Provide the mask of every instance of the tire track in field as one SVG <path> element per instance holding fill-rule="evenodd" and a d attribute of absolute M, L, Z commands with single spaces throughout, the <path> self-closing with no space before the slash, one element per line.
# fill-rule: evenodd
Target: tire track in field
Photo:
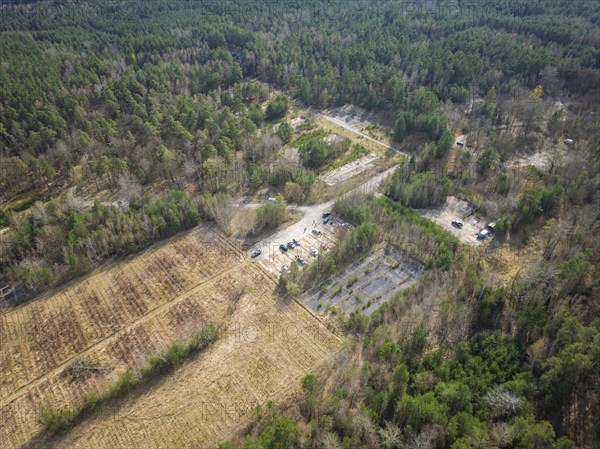
<path fill-rule="evenodd" d="M 75 359 L 86 355 L 99 347 L 114 341 L 125 334 L 129 330 L 135 326 L 145 322 L 185 299 L 190 295 L 211 286 L 211 285 L 232 272 L 244 267 L 250 263 L 250 259 L 244 259 L 243 261 L 184 291 L 170 301 L 163 304 L 138 317 L 134 320 L 130 322 L 124 327 L 89 346 L 82 351 L 65 360 L 64 362 L 20 387 L 6 398 L 2 398 L 0 405 L 0 409 L 7 406 L 40 384 L 47 378 L 53 375 L 59 374 Z"/>
<path fill-rule="evenodd" d="M 240 285 L 248 285 L 248 281 L 255 281 L 253 288 L 244 295 L 233 314 L 227 316 L 223 326 L 228 330 L 198 358 L 173 372 L 168 381 L 156 387 L 82 423 L 77 429 L 53 441 L 52 448 L 101 448 L 124 447 L 138 448 L 159 447 L 213 447 L 220 441 L 237 432 L 253 419 L 256 405 L 264 405 L 269 399 L 289 404 L 300 392 L 300 379 L 309 371 L 315 372 L 337 354 L 343 340 L 329 331 L 323 323 L 317 320 L 296 302 L 279 296 L 274 279 L 264 273 L 257 264 L 250 261 L 240 275 L 244 280 Z M 320 334 L 309 333 L 303 338 L 289 334 L 288 329 L 304 330 L 319 327 Z M 245 334 L 244 329 L 257 331 Z"/>
<path fill-rule="evenodd" d="M 0 314 L 0 405 L 24 386 L 93 345 L 120 330 L 149 311 L 174 299 L 187 290 L 207 280 L 243 260 L 243 254 L 217 233 L 213 226 L 201 226 L 187 233 L 183 233 L 167 242 L 156 245 L 136 257 L 109 264 L 80 279 L 72 281 L 58 290 L 49 292 L 23 305 Z M 68 331 L 75 325 L 80 329 L 77 336 Z"/>

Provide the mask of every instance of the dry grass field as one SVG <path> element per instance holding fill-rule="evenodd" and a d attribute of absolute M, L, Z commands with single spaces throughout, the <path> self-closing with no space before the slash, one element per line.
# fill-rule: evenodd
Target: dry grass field
<path fill-rule="evenodd" d="M 295 340 L 276 338 L 266 345 L 231 343 L 233 324 L 247 330 L 247 325 L 268 323 L 276 327 L 320 325 L 316 319 L 296 303 L 278 299 L 274 292 L 276 284 L 225 238 L 212 229 L 201 227 L 147 250 L 137 257 L 115 264 L 34 301 L 0 315 L 0 441 L 8 448 L 32 446 L 42 430 L 37 418 L 43 406 L 78 408 L 86 394 L 103 391 L 127 369 L 140 367 L 175 341 L 181 342 L 208 323 L 226 330 L 212 348 L 157 384 L 143 387 L 143 393 L 119 403 L 119 410 L 129 409 L 132 416 L 147 416 L 148 420 L 138 419 L 130 428 L 111 421 L 120 415 L 104 409 L 101 416 L 79 424 L 66 435 L 64 447 L 181 447 L 235 430 L 238 423 L 214 418 L 212 413 L 197 413 L 197 405 L 230 398 L 242 401 L 285 398 L 298 382 L 291 380 L 306 373 L 337 345 L 338 339 L 323 329 L 328 338 Z M 191 389 L 196 394 L 194 407 L 180 416 L 208 435 L 197 432 L 182 435 L 180 424 L 175 418 L 192 398 Z M 249 383 L 234 396 L 217 386 L 228 382 L 229 376 L 235 376 L 241 389 L 244 380 Z M 75 363 L 98 369 L 91 372 L 70 369 Z"/>

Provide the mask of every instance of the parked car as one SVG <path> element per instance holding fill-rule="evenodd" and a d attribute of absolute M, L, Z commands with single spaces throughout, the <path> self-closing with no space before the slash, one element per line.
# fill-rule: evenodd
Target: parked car
<path fill-rule="evenodd" d="M 291 242 L 290 242 L 287 243 L 287 248 L 290 249 L 296 248 L 294 247 L 296 246 L 295 243 Z"/>
<path fill-rule="evenodd" d="M 464 143 L 460 141 L 458 141 L 457 140 L 456 145 L 461 147 L 464 146 Z"/>
<path fill-rule="evenodd" d="M 310 254 L 314 257 L 316 257 L 318 254 L 318 250 L 314 248 L 313 247 L 310 251 Z"/>
<path fill-rule="evenodd" d="M 319 236 L 323 233 L 321 231 L 317 229 L 313 229 L 312 232 L 314 235 Z"/>
<path fill-rule="evenodd" d="M 297 261 L 299 265 L 303 265 L 305 264 L 305 260 L 301 257 L 302 256 L 296 255 L 296 261 Z"/>
<path fill-rule="evenodd" d="M 488 224 L 482 229 L 478 232 L 477 239 L 482 240 L 487 239 L 485 238 L 490 237 L 495 233 L 496 221 L 495 221 Z"/>
<path fill-rule="evenodd" d="M 289 272 L 289 267 L 288 265 L 284 265 L 281 267 L 281 271 L 284 272 Z"/>
<path fill-rule="evenodd" d="M 459 221 L 454 220 L 451 224 L 456 228 L 461 229 L 462 229 L 463 225 L 463 223 Z"/>
<path fill-rule="evenodd" d="M 269 202 L 276 202 L 276 198 L 272 197 L 270 197 L 266 200 Z"/>
<path fill-rule="evenodd" d="M 280 243 L 279 248 L 282 252 L 287 252 L 288 250 L 288 249 L 285 244 L 281 244 Z"/>
<path fill-rule="evenodd" d="M 300 246 L 300 241 L 296 239 L 293 239 L 292 241 L 296 246 Z"/>
<path fill-rule="evenodd" d="M 491 235 L 491 231 L 489 229 L 485 228 L 478 233 L 477 238 L 479 240 L 485 240 L 487 237 Z"/>
<path fill-rule="evenodd" d="M 330 217 L 331 213 L 332 212 L 325 212 L 324 214 L 323 212 L 322 218 L 324 219 Z"/>
<path fill-rule="evenodd" d="M 323 243 L 322 245 L 321 243 L 321 250 L 327 250 L 328 248 L 327 244 Z"/>
<path fill-rule="evenodd" d="M 261 253 L 262 251 L 260 249 L 256 249 L 251 252 L 251 257 L 254 258 L 258 257 Z"/>
<path fill-rule="evenodd" d="M 331 218 L 331 216 L 326 217 L 323 221 L 323 225 L 327 225 Z"/>

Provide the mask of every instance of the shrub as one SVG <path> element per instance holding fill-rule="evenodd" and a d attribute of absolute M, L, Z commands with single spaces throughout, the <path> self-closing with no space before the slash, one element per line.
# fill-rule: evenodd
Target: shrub
<path fill-rule="evenodd" d="M 373 214 L 368 203 L 369 198 L 368 196 L 359 194 L 339 199 L 334 206 L 335 213 L 343 217 L 353 224 L 359 224 L 373 220 Z"/>
<path fill-rule="evenodd" d="M 132 370 L 128 370 L 119 376 L 117 381 L 110 385 L 109 390 L 108 397 L 115 398 L 121 396 L 128 393 L 136 387 L 140 382 L 140 377 Z"/>
<path fill-rule="evenodd" d="M 289 99 L 283 95 L 279 95 L 268 104 L 265 112 L 265 116 L 267 120 L 277 119 L 283 117 L 287 113 L 289 106 Z"/>
<path fill-rule="evenodd" d="M 69 408 L 57 409 L 48 406 L 42 408 L 39 417 L 39 423 L 52 433 L 56 433 L 67 429 L 72 425 L 76 416 L 75 412 Z"/>
<path fill-rule="evenodd" d="M 312 139 L 298 147 L 298 149 L 301 160 L 304 166 L 311 168 L 318 168 L 322 166 L 327 162 L 340 156 L 350 148 L 350 142 L 347 138 L 340 142 L 328 143 L 319 138 L 320 139 Z M 356 155 L 360 153 L 360 150 L 354 153 Z"/>
<path fill-rule="evenodd" d="M 360 314 L 358 310 L 354 313 L 351 313 L 349 318 L 346 323 L 346 328 L 351 331 L 353 331 L 357 333 L 361 333 L 366 332 L 369 326 L 370 320 L 368 316 Z"/>
<path fill-rule="evenodd" d="M 293 137 L 294 131 L 293 127 L 286 122 L 280 124 L 276 132 L 277 136 L 285 143 L 289 143 L 292 137 Z"/>
<path fill-rule="evenodd" d="M 275 227 L 286 221 L 287 215 L 287 207 L 282 196 L 278 195 L 274 203 L 266 203 L 259 207 L 256 212 L 255 224 L 257 229 L 261 229 L 267 227 Z"/>
<path fill-rule="evenodd" d="M 199 331 L 194 334 L 190 339 L 187 346 L 188 350 L 190 354 L 194 352 L 200 351 L 207 347 L 211 343 L 218 337 L 218 330 L 215 326 L 211 325 L 206 325 Z"/>
<path fill-rule="evenodd" d="M 94 410 L 100 406 L 102 402 L 102 397 L 95 393 L 91 393 L 86 395 L 83 397 L 83 406 L 85 410 Z"/>
<path fill-rule="evenodd" d="M 545 213 L 552 211 L 559 203 L 564 193 L 564 188 L 560 185 L 555 185 L 552 187 L 547 189 L 542 186 L 536 186 L 524 190 L 519 200 L 519 204 L 518 208 L 521 218 L 526 222 L 532 221 L 537 217 Z"/>
<path fill-rule="evenodd" d="M 404 169 L 401 167 L 395 171 L 387 190 L 387 195 L 396 200 L 409 207 L 416 208 L 433 207 L 438 206 L 444 203 L 449 192 L 450 184 L 448 178 L 444 175 L 439 175 L 431 173 L 420 173 L 406 176 L 403 172 Z"/>
<path fill-rule="evenodd" d="M 303 203 L 305 194 L 302 186 L 294 182 L 289 181 L 285 183 L 284 191 L 285 197 L 289 202 L 296 203 Z"/>
<path fill-rule="evenodd" d="M 352 286 L 353 284 L 357 282 L 358 278 L 356 275 L 354 276 L 348 280 L 348 282 L 346 286 L 348 288 Z"/>

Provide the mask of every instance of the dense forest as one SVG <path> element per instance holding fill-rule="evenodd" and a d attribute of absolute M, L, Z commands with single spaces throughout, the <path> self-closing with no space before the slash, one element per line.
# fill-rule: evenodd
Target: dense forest
<path fill-rule="evenodd" d="M 357 197 L 336 203 L 336 212 L 356 226 L 324 261 L 327 271 L 310 270 L 283 283 L 282 290 L 291 294 L 322 278 L 381 241 L 391 242 L 428 267 L 420 284 L 381 307 L 371 318 L 356 313 L 343 324 L 350 340 L 330 381 L 312 373 L 302 380 L 303 398 L 295 407 L 269 409 L 249 430 L 249 437 L 219 446 L 255 448 L 324 447 L 569 449 L 598 447 L 600 440 L 600 316 L 599 312 L 600 134 L 600 7 L 588 0 L 422 1 L 371 0 L 270 2 L 257 0 L 109 2 L 90 0 L 82 4 L 67 2 L 9 2 L 0 5 L 0 227 L 9 231 L 0 234 L 0 285 L 19 285 L 30 297 L 93 269 L 107 259 L 133 253 L 204 220 L 223 225 L 233 198 L 267 187 L 279 189 L 287 201 L 306 202 L 319 170 L 350 150 L 360 155 L 365 150 L 346 141 L 328 143 L 308 124 L 296 131 L 282 119 L 295 102 L 320 109 L 347 104 L 359 105 L 391 124 L 393 143 L 413 151 L 385 186 L 385 198 Z M 483 255 L 462 247 L 454 237 L 410 209 L 442 205 L 449 194 L 468 199 L 482 215 L 498 218 L 495 244 L 540 256 L 522 263 L 507 285 L 499 285 Z M 442 327 L 402 321 L 410 302 L 424 305 L 431 294 L 447 297 Z M 553 153 L 551 166 L 544 170 L 531 165 L 514 169 L 509 162 L 546 144 L 555 149 L 568 136 L 574 143 L 568 154 Z M 121 201 L 107 205 L 98 200 L 83 208 L 71 197 L 73 185 L 88 192 L 119 192 Z M 285 218 L 282 196 L 261 211 L 257 228 L 279 225 Z M 273 165 L 281 148 L 290 142 L 299 147 L 299 166 Z M 474 153 L 455 148 L 455 136 L 465 134 Z"/>

